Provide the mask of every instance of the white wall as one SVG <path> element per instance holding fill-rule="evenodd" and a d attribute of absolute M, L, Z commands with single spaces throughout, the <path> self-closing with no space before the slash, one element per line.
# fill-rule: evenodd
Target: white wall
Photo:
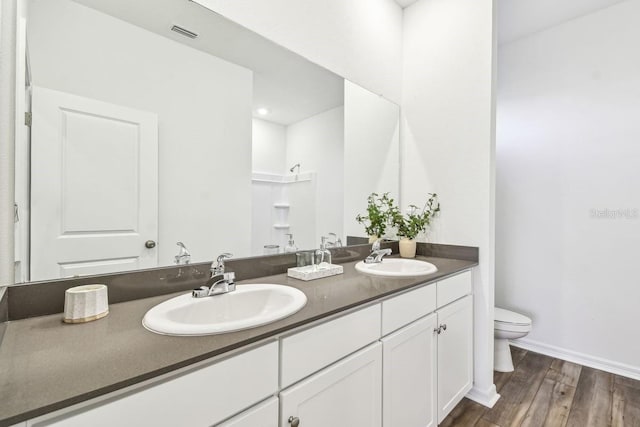
<path fill-rule="evenodd" d="M 0 286 L 8 285 L 14 283 L 14 216 L 11 207 L 14 203 L 14 177 L 15 153 L 13 141 L 15 136 L 15 112 L 16 104 L 15 95 L 16 75 L 17 9 L 15 0 L 3 1 L 0 5 L 0 91 L 2 95 L 0 103 Z"/>
<path fill-rule="evenodd" d="M 496 398 L 492 375 L 493 359 L 494 250 L 493 235 L 493 180 L 494 154 L 492 85 L 495 38 L 493 32 L 493 0 L 421 0 L 405 9 L 404 20 L 403 92 L 402 157 L 402 200 L 404 204 L 424 202 L 427 192 L 438 192 L 442 208 L 441 215 L 436 221 L 429 240 L 442 243 L 476 246 L 480 248 L 480 265 L 474 276 L 475 364 L 475 384 L 470 397 L 489 405 Z"/>
<path fill-rule="evenodd" d="M 287 127 L 287 164 L 301 163 L 300 172 L 316 171 L 316 187 L 317 194 L 316 203 L 316 229 L 317 234 L 315 242 L 300 241 L 299 246 L 303 248 L 311 248 L 319 246 L 321 236 L 333 231 L 339 236 L 343 235 L 343 220 L 344 174 L 343 170 L 344 160 L 344 107 L 340 106 L 293 124 Z M 297 231 L 292 229 L 295 236 Z"/>
<path fill-rule="evenodd" d="M 121 105 L 157 113 L 159 118 L 159 218 L 160 230 L 158 246 L 162 266 L 171 263 L 176 252 L 175 241 L 184 241 L 193 256 L 192 261 L 212 260 L 218 253 L 228 251 L 242 256 L 250 253 L 251 189 L 250 184 L 251 162 L 251 129 L 252 75 L 250 71 L 100 13 L 67 0 L 34 0 L 30 8 L 29 48 L 34 84 Z"/>
<path fill-rule="evenodd" d="M 496 242 L 496 301 L 498 305 L 517 310 L 533 318 L 533 329 L 526 341 L 544 351 L 555 351 L 579 361 L 640 378 L 640 342 L 638 338 L 640 288 L 636 268 L 640 255 L 640 120 L 640 57 L 638 53 L 640 0 L 630 0 L 500 47 L 498 107 Z M 597 218 L 594 210 L 621 210 L 621 216 Z"/>
<path fill-rule="evenodd" d="M 252 122 L 252 172 L 275 174 L 284 174 L 291 166 L 286 164 L 286 127 L 282 125 L 254 118 Z"/>
<path fill-rule="evenodd" d="M 345 80 L 344 160 L 344 234 L 352 236 L 365 236 L 364 227 L 354 219 L 358 214 L 365 213 L 367 197 L 372 192 L 383 193 L 388 192 L 397 201 L 400 192 L 399 171 L 399 116 L 400 110 L 399 106 L 348 81 Z"/>
<path fill-rule="evenodd" d="M 201 4 L 324 67 L 354 82 L 399 104 L 401 99 L 402 57 L 402 10 L 394 0 L 242 0 L 196 0 Z"/>

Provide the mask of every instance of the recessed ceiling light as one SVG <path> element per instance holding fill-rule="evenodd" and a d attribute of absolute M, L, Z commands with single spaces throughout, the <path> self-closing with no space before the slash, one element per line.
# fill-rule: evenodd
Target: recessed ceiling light
<path fill-rule="evenodd" d="M 270 112 L 270 110 L 266 108 L 262 107 L 260 108 L 259 108 L 255 111 L 260 115 L 268 115 Z"/>

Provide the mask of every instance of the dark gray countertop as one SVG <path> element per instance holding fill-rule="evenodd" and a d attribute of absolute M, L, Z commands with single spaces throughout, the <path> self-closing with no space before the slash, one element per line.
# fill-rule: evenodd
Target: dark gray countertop
<path fill-rule="evenodd" d="M 344 264 L 344 274 L 307 282 L 290 278 L 282 274 L 250 280 L 244 283 L 269 283 L 289 285 L 302 290 L 308 298 L 306 306 L 294 315 L 276 322 L 247 330 L 217 335 L 197 337 L 177 337 L 160 335 L 147 331 L 140 323 L 147 310 L 161 302 L 185 292 L 136 300 L 110 305 L 110 315 L 100 320 L 84 324 L 63 324 L 61 314 L 50 315 L 8 322 L 0 350 L 0 426 L 7 426 L 111 392 L 293 329 L 317 320 L 427 282 L 434 282 L 443 277 L 476 266 L 478 262 L 443 258 L 419 257 L 436 265 L 439 272 L 424 277 L 395 279 L 369 276 L 356 272 L 353 262 Z"/>

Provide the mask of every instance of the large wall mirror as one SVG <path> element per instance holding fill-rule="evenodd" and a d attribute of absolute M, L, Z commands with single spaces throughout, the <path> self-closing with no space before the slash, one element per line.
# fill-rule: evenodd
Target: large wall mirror
<path fill-rule="evenodd" d="M 208 261 L 224 251 L 243 257 L 285 250 L 290 233 L 299 249 L 317 248 L 321 237 L 332 233 L 344 243 L 347 236 L 364 236 L 364 228 L 355 222 L 356 214 L 365 210 L 369 192 L 399 193 L 399 106 L 324 69 L 201 6 L 188 0 L 29 0 L 26 27 L 25 105 L 32 111 L 32 126 L 16 143 L 16 197 L 19 215 L 16 231 L 16 282 L 31 281 L 173 265 L 180 241 L 190 250 L 192 262 Z"/>

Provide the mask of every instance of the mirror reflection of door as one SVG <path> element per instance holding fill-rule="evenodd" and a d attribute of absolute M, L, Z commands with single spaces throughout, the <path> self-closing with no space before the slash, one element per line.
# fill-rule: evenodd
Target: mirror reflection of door
<path fill-rule="evenodd" d="M 63 173 L 75 200 L 60 197 L 56 203 L 74 208 L 46 208 L 59 218 L 30 228 L 30 200 L 36 207 L 51 206 L 29 192 L 29 135 L 16 160 L 16 194 L 20 194 L 16 239 L 16 282 L 152 267 L 128 249 L 131 244 L 145 256 L 156 255 L 143 249 L 145 240 L 156 240 L 157 266 L 173 265 L 177 252 L 176 241 L 184 242 L 192 255 L 191 263 L 209 262 L 224 251 L 239 257 L 264 254 L 264 245 L 278 245 L 281 253 L 288 244 L 287 233 L 293 234 L 297 249 L 317 249 L 322 237 L 334 233 L 346 244 L 346 235 L 363 236 L 365 231 L 354 219 L 365 205 L 370 191 L 398 193 L 398 106 L 372 93 L 193 2 L 166 0 L 161 8 L 151 0 L 26 0 L 28 13 L 24 23 L 22 49 L 30 72 L 18 71 L 16 76 L 30 74 L 27 84 L 158 114 L 157 212 L 157 241 L 150 232 L 138 231 L 140 241 L 110 239 L 108 246 L 125 250 L 118 254 L 74 256 L 88 251 L 81 246 L 76 250 L 65 244 L 92 240 L 100 251 L 107 252 L 107 234 L 131 237 L 133 209 L 126 210 L 131 194 L 116 195 L 105 189 L 82 198 L 80 188 L 114 170 L 92 175 L 102 165 L 86 166 L 83 172 L 58 170 L 59 177 L 51 178 L 48 163 L 33 172 L 34 180 L 59 182 Z M 33 250 L 46 257 L 63 256 L 41 269 L 38 259 L 29 260 L 29 230 L 33 235 Z M 98 226 L 96 212 L 108 212 L 114 206 L 125 206 L 125 211 L 105 215 L 111 224 Z M 194 39 L 171 30 L 177 23 L 197 35 Z M 30 153 L 52 162 L 54 157 L 34 146 Z M 98 114 L 89 114 L 81 124 L 112 123 L 95 119 Z M 111 159 L 120 169 L 133 170 L 133 165 Z M 68 212 L 76 214 L 72 229 L 66 229 L 70 219 L 63 219 Z M 51 198 L 50 190 L 42 190 L 43 197 Z M 35 275 L 27 277 L 30 263 Z M 34 116 L 34 127 L 43 124 Z M 109 150 L 103 158 L 116 155 Z M 67 117 L 79 121 L 75 114 Z"/>
<path fill-rule="evenodd" d="M 157 266 L 157 250 L 150 241 L 156 242 L 158 233 L 158 120 L 155 114 L 44 88 L 34 87 L 32 101 L 31 220 L 31 280 L 37 280 L 147 268 Z"/>

